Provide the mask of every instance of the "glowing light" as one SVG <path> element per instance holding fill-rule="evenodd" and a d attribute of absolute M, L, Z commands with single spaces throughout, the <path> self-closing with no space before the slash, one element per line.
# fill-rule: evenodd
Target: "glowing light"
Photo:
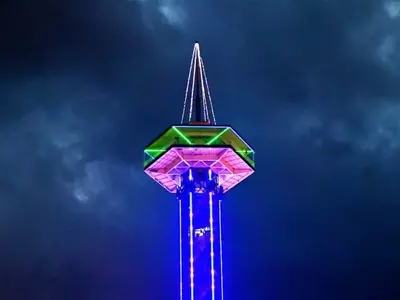
<path fill-rule="evenodd" d="M 215 300 L 215 283 L 214 256 L 214 239 L 213 220 L 213 194 L 211 191 L 209 194 L 209 200 L 210 220 L 210 246 L 211 250 L 210 254 L 211 260 L 211 276 L 212 300 Z"/>
<path fill-rule="evenodd" d="M 212 178 L 212 170 L 210 169 L 208 171 L 209 179 L 211 182 Z"/>
<path fill-rule="evenodd" d="M 200 47 L 198 43 L 195 43 L 192 54 L 185 92 L 185 97 L 181 119 L 181 123 L 184 123 L 187 105 L 189 94 L 190 89 L 190 106 L 188 114 L 188 121 L 191 121 L 193 112 L 194 94 L 195 87 L 196 83 L 196 79 L 199 81 L 201 90 L 201 100 L 203 104 L 203 111 L 204 121 L 211 122 L 210 115 L 212 112 L 213 118 L 213 123 L 216 124 L 215 118 L 215 114 L 212 100 L 208 83 L 205 69 L 203 60 L 201 56 Z M 209 105 L 212 111 L 209 113 Z"/>
<path fill-rule="evenodd" d="M 206 74 L 204 63 L 202 58 L 200 58 L 203 71 L 204 71 L 204 77 L 207 89 L 208 97 L 210 102 L 211 110 L 214 122 L 215 125 L 216 123 L 216 119 L 214 110 L 211 96 L 210 91 Z"/>
<path fill-rule="evenodd" d="M 193 111 L 194 95 L 195 80 L 196 76 L 196 68 L 197 64 L 196 55 L 196 48 L 196 46 L 194 51 L 195 51 L 194 68 L 193 77 L 191 93 L 190 109 L 189 112 L 189 121 L 191 121 Z"/>
<path fill-rule="evenodd" d="M 172 127 L 175 132 L 183 139 L 189 144 L 193 144 L 183 133 L 174 126 Z"/>
<path fill-rule="evenodd" d="M 226 132 L 230 129 L 232 128 L 228 127 L 226 128 L 214 137 L 209 141 L 205 144 L 208 145 L 209 145 L 213 143 Z"/>
<path fill-rule="evenodd" d="M 154 160 L 155 158 L 155 156 L 157 156 L 162 153 L 166 151 L 167 150 L 151 149 L 147 149 L 143 151 Z"/>
<path fill-rule="evenodd" d="M 198 43 L 197 44 L 196 42 L 195 47 L 197 50 L 197 64 L 198 62 L 200 73 L 199 71 L 200 76 L 201 88 L 202 92 L 203 112 L 204 120 L 206 121 L 210 121 L 208 111 L 206 95 L 205 90 L 203 75 L 203 67 L 201 63 L 202 59 L 201 61 L 200 47 Z"/>
<path fill-rule="evenodd" d="M 185 122 L 184 121 L 185 114 L 186 110 L 187 102 L 187 98 L 189 89 L 190 81 L 190 76 L 193 68 L 193 64 L 195 52 L 195 48 L 194 47 L 192 54 L 192 55 L 189 72 L 188 76 L 186 89 L 185 94 L 184 105 L 181 118 L 181 123 Z"/>
<path fill-rule="evenodd" d="M 232 141 L 239 140 L 243 144 L 239 147 L 237 146 L 235 150 L 238 153 L 254 153 L 254 151 L 238 134 L 234 129 L 228 126 L 212 126 L 208 125 L 204 126 L 194 126 L 176 125 L 171 127 L 171 131 L 169 131 L 162 136 L 151 144 L 145 151 L 149 153 L 166 152 L 171 144 L 173 140 L 173 136 L 172 131 L 179 135 L 187 143 L 191 145 L 209 145 L 213 143 L 217 138 L 225 132 L 231 130 L 234 136 Z M 196 132 L 204 133 L 208 133 L 212 135 L 216 134 L 215 136 L 209 137 L 212 139 L 204 143 L 204 140 L 197 140 Z M 191 141 L 190 137 L 193 133 L 195 141 Z M 214 133 L 215 129 L 219 131 L 219 133 Z"/>
<path fill-rule="evenodd" d="M 183 201 L 179 200 L 179 240 L 180 248 L 179 255 L 180 263 L 179 265 L 180 269 L 180 300 L 183 300 L 183 271 L 182 252 L 182 202 Z"/>
<path fill-rule="evenodd" d="M 239 153 L 248 154 L 254 153 L 254 150 L 236 150 L 235 152 Z"/>
<path fill-rule="evenodd" d="M 180 128 L 197 129 L 203 128 L 206 129 L 218 129 L 227 128 L 227 126 L 220 125 L 221 126 L 215 125 L 198 125 L 194 126 L 190 125 L 177 125 L 174 127 Z M 228 126 L 230 129 L 231 127 Z"/>
<path fill-rule="evenodd" d="M 228 130 L 230 129 L 235 135 L 236 137 L 240 139 L 240 140 L 249 150 L 250 151 L 254 152 L 253 148 L 231 127 L 229 126 L 208 125 L 204 126 L 194 126 L 180 125 L 176 125 L 178 126 L 174 126 L 174 128 L 185 129 L 192 129 L 199 130 L 203 129 L 207 130 L 214 129 L 225 129 L 222 131 Z"/>
<path fill-rule="evenodd" d="M 167 150 L 165 149 L 146 149 L 145 152 L 164 152 Z"/>
<path fill-rule="evenodd" d="M 150 154 L 149 153 L 145 151 L 145 152 L 149 157 L 150 155 L 150 158 L 154 160 L 156 158 Z"/>
<path fill-rule="evenodd" d="M 189 169 L 189 180 L 192 181 L 193 181 L 193 178 L 192 169 Z"/>
<path fill-rule="evenodd" d="M 190 209 L 189 219 L 190 225 L 189 223 L 190 229 L 190 277 L 191 295 L 191 300 L 194 300 L 194 259 L 193 234 L 194 236 L 193 227 L 193 194 L 191 191 L 189 194 L 189 211 Z"/>
<path fill-rule="evenodd" d="M 247 143 L 247 142 L 244 141 L 242 137 L 241 139 L 241 136 L 232 128 L 230 128 L 235 135 L 250 149 L 254 151 Z"/>
<path fill-rule="evenodd" d="M 222 202 L 223 201 L 219 200 L 219 237 L 220 255 L 220 276 L 221 294 L 221 300 L 223 300 L 224 297 L 222 296 L 224 295 L 223 288 L 223 262 L 222 235 Z"/>

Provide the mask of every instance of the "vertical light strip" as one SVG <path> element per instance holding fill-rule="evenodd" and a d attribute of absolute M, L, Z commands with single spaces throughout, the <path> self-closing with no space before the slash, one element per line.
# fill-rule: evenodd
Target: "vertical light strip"
<path fill-rule="evenodd" d="M 219 200 L 219 230 L 220 256 L 220 276 L 221 294 L 221 300 L 225 299 L 224 298 L 224 294 L 223 287 L 224 286 L 223 281 L 223 259 L 222 232 L 222 200 Z"/>
<path fill-rule="evenodd" d="M 193 226 L 193 194 L 191 191 L 189 194 L 189 205 L 190 231 L 190 282 L 191 296 L 191 300 L 194 300 L 194 250 L 193 235 L 194 231 Z"/>
<path fill-rule="evenodd" d="M 187 83 L 185 95 L 183 111 L 182 110 L 181 124 L 183 124 L 186 110 L 187 100 L 190 83 L 191 74 L 193 66 L 194 57 L 195 51 L 195 46 L 193 49 L 191 61 L 190 66 Z M 191 101 L 192 103 L 192 98 Z"/>
<path fill-rule="evenodd" d="M 195 56 L 194 60 L 193 73 L 192 84 L 191 95 L 191 99 L 189 113 L 189 122 L 191 121 L 193 109 L 194 97 L 195 82 L 196 78 L 197 58 L 196 60 L 197 55 L 196 46 L 195 44 L 194 52 Z"/>
<path fill-rule="evenodd" d="M 206 82 L 206 87 L 210 104 L 211 108 L 212 116 L 213 114 L 214 125 L 216 125 L 216 120 L 214 111 L 213 104 L 212 100 L 208 83 L 206 72 L 203 60 L 201 57 L 201 63 L 204 74 L 205 84 Z"/>
<path fill-rule="evenodd" d="M 209 194 L 209 199 L 210 219 L 210 244 L 211 252 L 210 250 L 211 268 L 211 286 L 212 300 L 215 300 L 215 278 L 214 259 L 214 241 L 213 222 L 213 194 L 211 191 Z"/>
<path fill-rule="evenodd" d="M 180 300 L 183 300 L 183 282 L 182 255 L 182 202 L 180 198 L 179 201 L 179 243 L 180 247 L 179 251 L 180 273 Z"/>
<path fill-rule="evenodd" d="M 201 58 L 200 47 L 198 43 L 196 43 L 198 55 L 197 58 L 198 59 L 199 71 L 201 85 L 202 93 L 203 111 L 204 120 L 207 121 L 209 121 L 208 116 L 208 112 L 206 108 L 207 106 L 205 90 L 204 85 L 203 74 L 201 62 Z"/>

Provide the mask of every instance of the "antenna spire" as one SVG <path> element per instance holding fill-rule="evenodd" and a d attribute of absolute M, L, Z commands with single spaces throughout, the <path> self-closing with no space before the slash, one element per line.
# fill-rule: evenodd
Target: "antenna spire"
<path fill-rule="evenodd" d="M 213 105 L 206 74 L 203 60 L 201 56 L 199 43 L 196 41 L 194 45 L 186 88 L 184 104 L 181 120 L 182 125 L 184 122 L 195 123 L 211 124 L 215 125 L 216 123 L 215 115 Z M 193 119 L 193 108 L 195 111 L 195 116 Z M 190 96 L 190 100 L 188 104 L 189 94 Z"/>

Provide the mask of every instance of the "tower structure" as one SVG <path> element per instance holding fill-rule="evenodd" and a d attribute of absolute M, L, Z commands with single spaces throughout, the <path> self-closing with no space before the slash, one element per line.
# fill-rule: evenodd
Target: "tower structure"
<path fill-rule="evenodd" d="M 222 203 L 223 195 L 254 172 L 255 165 L 254 158 L 254 151 L 230 125 L 217 125 L 203 60 L 200 54 L 200 45 L 196 42 L 193 50 L 185 96 L 184 105 L 180 124 L 168 127 L 165 131 L 145 148 L 144 171 L 169 192 L 175 194 L 178 201 L 179 211 L 179 262 L 180 280 L 179 288 L 180 300 L 224 300 L 223 265 L 222 217 Z"/>

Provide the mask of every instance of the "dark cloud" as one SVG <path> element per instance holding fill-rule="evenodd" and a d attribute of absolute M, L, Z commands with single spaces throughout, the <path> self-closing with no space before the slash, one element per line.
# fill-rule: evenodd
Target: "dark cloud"
<path fill-rule="evenodd" d="M 257 150 L 258 172 L 229 196 L 225 204 L 227 292 L 231 299 L 398 299 L 398 288 L 395 281 L 400 266 L 399 251 L 398 198 L 400 194 L 398 162 L 400 145 L 399 134 L 400 58 L 398 54 L 400 22 L 399 5 L 396 1 L 194 1 L 42 1 L 5 3 L 0 11 L 0 26 L 3 30 L 0 52 L 0 238 L 0 299 L 172 299 L 176 294 L 176 234 L 176 207 L 173 199 L 141 172 L 142 147 L 168 125 L 179 120 L 193 40 L 200 40 L 219 122 L 233 124 Z"/>

